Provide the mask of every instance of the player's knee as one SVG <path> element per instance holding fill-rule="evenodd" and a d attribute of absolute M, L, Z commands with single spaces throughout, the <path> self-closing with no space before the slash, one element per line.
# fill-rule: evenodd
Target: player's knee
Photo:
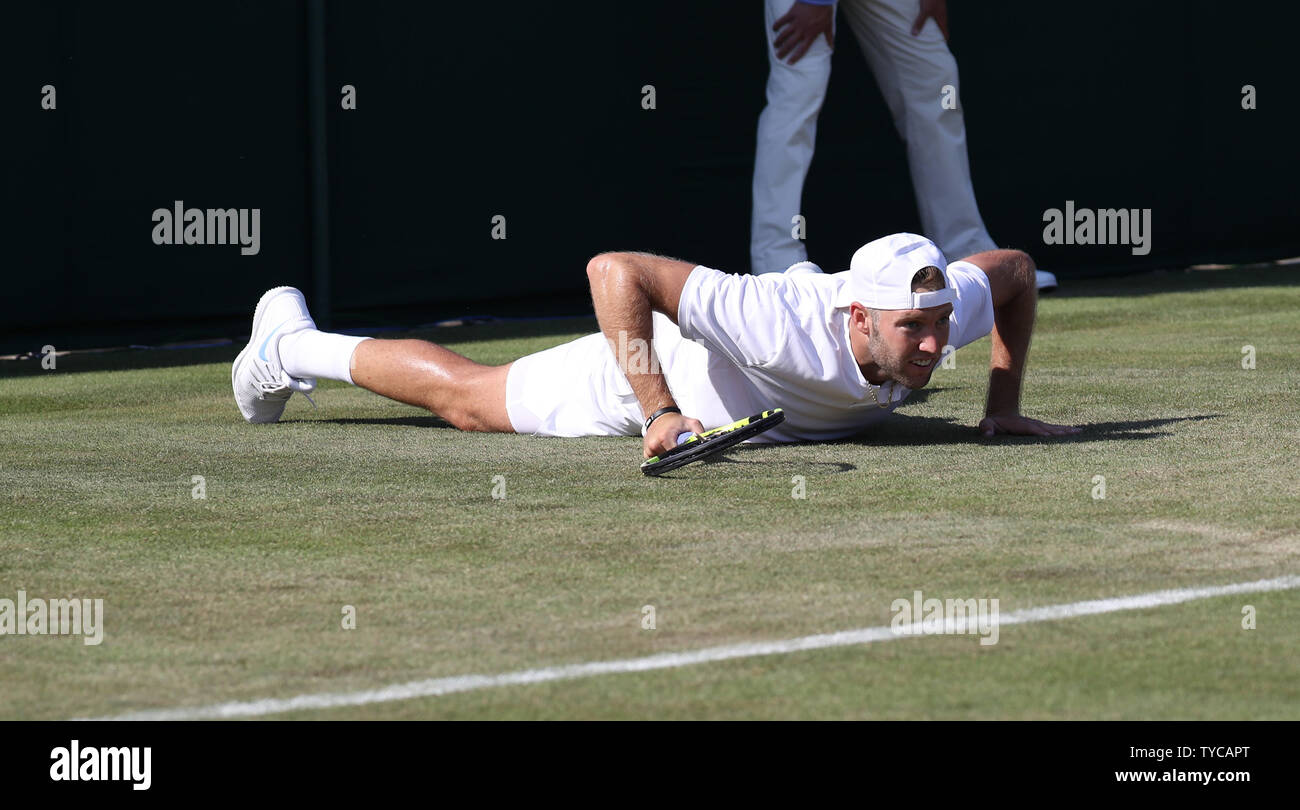
<path fill-rule="evenodd" d="M 588 278 L 593 282 L 603 277 L 616 267 L 623 254 L 615 252 L 605 252 L 597 255 L 588 262 L 587 269 Z"/>
<path fill-rule="evenodd" d="M 1036 287 L 1036 264 L 1033 258 L 1023 250 L 1009 250 L 1011 267 L 1014 267 L 1016 276 L 1032 287 Z"/>
<path fill-rule="evenodd" d="M 482 400 L 482 392 L 471 388 L 466 388 L 453 398 L 441 400 L 434 408 L 431 403 L 430 410 L 459 430 L 474 432 L 497 432 L 501 430 L 498 419 L 493 418 L 489 405 Z"/>
<path fill-rule="evenodd" d="M 459 430 L 468 431 L 482 431 L 487 430 L 482 419 L 470 408 L 460 407 L 444 407 L 436 414 Z"/>

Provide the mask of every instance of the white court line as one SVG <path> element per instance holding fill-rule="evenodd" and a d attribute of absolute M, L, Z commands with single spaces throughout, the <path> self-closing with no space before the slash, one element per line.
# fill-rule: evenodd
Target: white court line
<path fill-rule="evenodd" d="M 890 627 L 874 627 L 774 641 L 745 643 L 634 658 L 525 670 L 493 675 L 467 675 L 422 680 L 356 692 L 307 694 L 285 699 L 276 698 L 202 706 L 138 711 L 99 720 L 195 720 L 252 717 L 312 709 L 324 709 L 413 699 L 506 686 L 534 684 L 610 674 L 652 671 L 728 660 L 864 644 L 916 637 L 921 630 L 920 621 L 911 626 L 912 634 L 903 634 Z M 1300 576 L 1285 577 L 1231 585 L 1161 591 L 1137 595 L 1027 609 L 1000 616 L 996 624 L 1002 626 L 1031 623 L 1172 605 L 1202 599 L 1237 594 L 1295 589 L 1300 587 Z"/>

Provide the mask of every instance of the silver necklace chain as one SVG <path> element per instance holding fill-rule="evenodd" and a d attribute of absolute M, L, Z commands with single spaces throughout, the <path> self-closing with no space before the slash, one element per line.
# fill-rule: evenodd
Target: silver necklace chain
<path fill-rule="evenodd" d="M 879 408 L 886 408 L 891 404 L 894 391 L 892 384 L 888 398 L 885 402 L 881 402 L 877 393 L 877 390 L 884 386 L 873 386 L 868 380 L 868 384 L 874 398 Z M 888 383 L 893 383 L 889 379 Z"/>

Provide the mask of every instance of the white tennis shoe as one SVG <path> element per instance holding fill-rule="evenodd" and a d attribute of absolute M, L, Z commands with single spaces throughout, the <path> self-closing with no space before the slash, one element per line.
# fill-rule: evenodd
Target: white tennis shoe
<path fill-rule="evenodd" d="M 280 337 L 305 329 L 316 329 L 315 324 L 308 311 L 304 296 L 298 289 L 291 287 L 277 287 L 266 292 L 259 301 L 256 308 L 249 342 L 232 365 L 232 385 L 236 402 L 243 417 L 250 423 L 272 423 L 279 420 L 292 393 L 296 391 L 307 395 L 315 388 L 316 380 L 290 377 L 283 369 L 278 349 Z"/>

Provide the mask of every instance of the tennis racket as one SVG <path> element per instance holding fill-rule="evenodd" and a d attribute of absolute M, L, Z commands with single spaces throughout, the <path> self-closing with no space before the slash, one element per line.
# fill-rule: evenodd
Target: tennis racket
<path fill-rule="evenodd" d="M 784 421 L 786 415 L 780 407 L 719 427 L 711 429 L 699 434 L 685 433 L 678 437 L 678 445 L 641 463 L 641 471 L 647 476 L 656 476 L 708 457 L 766 431 Z"/>

